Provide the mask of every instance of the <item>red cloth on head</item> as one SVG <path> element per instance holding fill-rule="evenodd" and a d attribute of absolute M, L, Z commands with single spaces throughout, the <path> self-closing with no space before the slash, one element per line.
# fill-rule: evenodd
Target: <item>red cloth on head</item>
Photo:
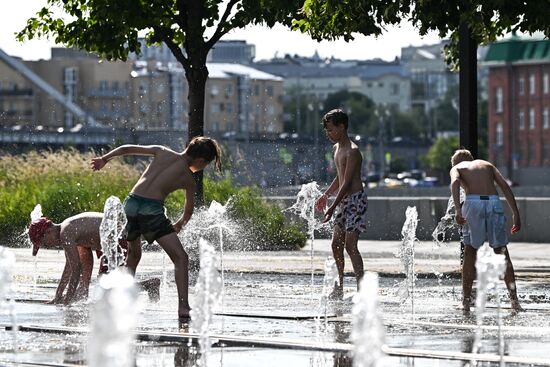
<path fill-rule="evenodd" d="M 45 217 L 42 217 L 37 220 L 33 221 L 29 226 L 28 230 L 28 234 L 29 238 L 33 245 L 32 256 L 36 256 L 40 246 L 40 243 L 46 231 L 53 223 L 52 221 Z"/>

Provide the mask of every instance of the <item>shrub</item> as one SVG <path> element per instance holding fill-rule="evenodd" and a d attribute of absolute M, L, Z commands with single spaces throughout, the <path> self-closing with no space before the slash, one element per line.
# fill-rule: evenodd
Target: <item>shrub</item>
<path fill-rule="evenodd" d="M 103 211 L 104 201 L 113 194 L 123 200 L 139 177 L 142 170 L 135 165 L 126 164 L 120 159 L 110 161 L 108 165 L 99 172 L 93 172 L 90 168 L 92 153 L 82 154 L 74 150 L 53 152 L 33 152 L 16 156 L 0 156 L 0 235 L 5 245 L 22 246 L 26 241 L 16 240 L 17 235 L 23 235 L 30 220 L 30 213 L 36 204 L 42 204 L 43 214 L 58 223 L 68 217 L 86 211 Z M 248 187 L 235 187 L 229 178 L 217 181 L 204 179 L 205 202 L 217 201 L 223 204 L 232 196 L 233 202 L 228 211 L 231 218 L 244 224 L 250 231 L 250 235 L 265 249 L 283 249 L 298 248 L 305 245 L 306 238 L 300 228 L 286 223 L 283 215 L 277 206 L 268 204 L 262 200 L 258 190 Z M 167 197 L 166 204 L 169 216 L 174 218 L 181 214 L 185 197 L 180 190 Z"/>

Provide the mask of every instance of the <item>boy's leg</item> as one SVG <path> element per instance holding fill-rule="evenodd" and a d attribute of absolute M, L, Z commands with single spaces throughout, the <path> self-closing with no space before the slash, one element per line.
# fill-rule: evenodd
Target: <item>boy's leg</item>
<path fill-rule="evenodd" d="M 89 289 L 89 285 L 93 268 L 93 261 L 94 263 L 92 252 L 89 248 L 86 248 L 81 246 L 77 246 L 80 261 L 81 265 L 81 273 L 78 287 L 74 297 L 77 299 L 85 299 L 88 297 Z"/>
<path fill-rule="evenodd" d="M 462 277 L 463 299 L 462 303 L 464 312 L 470 312 L 470 305 L 473 282 L 475 277 L 475 265 L 477 254 L 477 250 L 467 244 L 464 248 L 464 259 L 462 269 Z"/>
<path fill-rule="evenodd" d="M 190 307 L 188 301 L 188 256 L 175 232 L 173 232 L 156 239 L 159 244 L 166 252 L 174 264 L 175 272 L 175 279 L 178 295 L 178 315 L 180 320 L 189 318 Z"/>
<path fill-rule="evenodd" d="M 512 309 L 517 312 L 522 310 L 521 306 L 520 306 L 517 294 L 517 289 L 515 279 L 515 274 L 513 266 L 506 246 L 504 246 L 499 248 L 495 248 L 494 251 L 497 254 L 501 254 L 505 256 L 506 262 L 506 268 L 504 278 L 504 280 L 508 290 Z"/>
<path fill-rule="evenodd" d="M 331 298 L 341 298 L 343 295 L 343 289 L 344 267 L 345 266 L 344 253 L 346 234 L 343 228 L 338 225 L 335 225 L 332 240 L 332 251 L 335 262 L 337 267 L 339 279 L 339 284 L 335 286 L 334 291 L 331 295 Z"/>
<path fill-rule="evenodd" d="M 358 249 L 358 245 L 359 233 L 355 231 L 350 232 L 346 232 L 345 239 L 345 244 L 346 250 L 350 258 L 354 271 L 356 277 L 357 285 L 357 289 L 359 289 L 360 282 L 363 276 L 364 272 L 363 260 L 361 255 Z"/>
<path fill-rule="evenodd" d="M 142 253 L 141 244 L 141 240 L 139 236 L 138 238 L 132 241 L 128 241 L 128 247 L 127 260 L 126 264 L 131 274 L 135 275 L 137 267 L 140 261 Z"/>

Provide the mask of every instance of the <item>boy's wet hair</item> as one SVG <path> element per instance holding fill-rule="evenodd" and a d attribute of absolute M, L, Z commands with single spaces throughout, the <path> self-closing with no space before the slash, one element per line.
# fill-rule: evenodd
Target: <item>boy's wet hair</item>
<path fill-rule="evenodd" d="M 208 137 L 202 136 L 197 136 L 191 140 L 189 144 L 186 149 L 186 153 L 193 159 L 202 158 L 209 162 L 209 163 L 215 160 L 215 168 L 221 172 L 221 149 L 218 143 L 213 139 Z"/>
<path fill-rule="evenodd" d="M 323 127 L 326 128 L 327 123 L 330 122 L 334 125 L 339 125 L 343 124 L 346 130 L 347 130 L 348 126 L 348 117 L 346 113 L 341 109 L 333 109 L 325 114 L 323 117 L 322 122 Z"/>
<path fill-rule="evenodd" d="M 474 160 L 474 159 L 470 151 L 466 149 L 459 149 L 457 150 L 456 150 L 451 158 L 451 162 L 452 166 L 454 166 L 459 163 L 463 161 L 470 161 Z"/>

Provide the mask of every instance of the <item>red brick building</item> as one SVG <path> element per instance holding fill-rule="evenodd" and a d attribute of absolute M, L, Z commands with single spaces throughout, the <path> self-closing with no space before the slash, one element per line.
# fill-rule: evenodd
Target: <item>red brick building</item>
<path fill-rule="evenodd" d="M 484 63 L 489 67 L 488 88 L 488 137 L 489 159 L 496 164 L 503 173 L 513 181 L 522 185 L 550 185 L 550 124 L 549 120 L 550 100 L 550 40 L 523 40 L 516 37 L 510 39 L 490 45 Z"/>

